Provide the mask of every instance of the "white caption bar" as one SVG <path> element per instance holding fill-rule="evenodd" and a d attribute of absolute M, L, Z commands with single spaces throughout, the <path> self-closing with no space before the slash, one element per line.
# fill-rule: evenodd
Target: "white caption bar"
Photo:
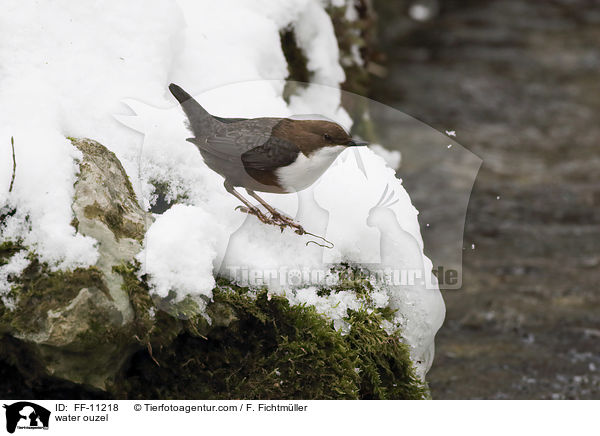
<path fill-rule="evenodd" d="M 315 434 L 364 435 L 378 434 L 473 435 L 541 434 L 548 435 L 585 434 L 598 431 L 597 420 L 598 401 L 313 401 L 44 401 L 3 400 L 4 409 L 0 412 L 1 434 L 40 435 L 34 430 L 43 430 L 42 435 L 107 435 L 133 431 L 140 435 L 199 435 L 217 431 L 222 434 L 296 435 L 306 435 L 307 431 Z"/>

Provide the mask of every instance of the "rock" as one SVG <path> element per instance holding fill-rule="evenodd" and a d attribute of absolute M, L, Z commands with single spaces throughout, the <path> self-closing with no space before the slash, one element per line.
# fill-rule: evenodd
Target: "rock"
<path fill-rule="evenodd" d="M 78 231 L 97 240 L 100 257 L 96 265 L 103 274 L 104 280 L 112 298 L 123 318 L 122 323 L 130 322 L 134 315 L 126 292 L 121 288 L 122 282 L 121 276 L 113 271 L 113 267 L 132 260 L 141 249 L 141 244 L 146 230 L 151 223 L 151 215 L 144 212 L 138 204 L 131 184 L 120 162 L 113 153 L 97 142 L 87 139 L 73 139 L 73 143 L 83 154 L 83 159 L 80 165 L 80 174 L 75 186 L 74 202 L 72 207 L 74 212 Z"/>
<path fill-rule="evenodd" d="M 127 175 L 115 155 L 99 143 L 86 139 L 72 139 L 73 144 L 82 152 L 83 157 L 80 163 L 80 173 L 76 182 L 73 206 L 74 217 L 73 223 L 79 232 L 97 240 L 99 256 L 97 264 L 87 269 L 79 268 L 72 271 L 54 271 L 45 264 L 39 262 L 33 253 L 29 254 L 31 261 L 11 290 L 10 296 L 15 303 L 14 310 L 2 310 L 2 329 L 28 345 L 46 374 L 74 382 L 91 385 L 106 390 L 108 382 L 120 368 L 122 364 L 139 346 L 134 333 L 134 310 L 128 293 L 123 286 L 123 277 L 112 269 L 130 261 L 141 250 L 141 241 L 151 219 L 139 206 Z M 7 257 L 25 247 L 4 243 L 0 255 L 7 253 Z"/>

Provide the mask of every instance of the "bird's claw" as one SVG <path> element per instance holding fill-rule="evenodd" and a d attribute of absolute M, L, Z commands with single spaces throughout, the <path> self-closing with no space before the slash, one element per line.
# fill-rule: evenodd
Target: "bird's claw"
<path fill-rule="evenodd" d="M 277 212 L 270 214 L 273 216 L 271 216 L 273 220 L 278 221 L 285 227 L 289 227 L 293 228 L 296 233 L 300 234 L 304 234 L 305 232 L 301 225 L 295 222 L 292 218 L 278 212 Z"/>
<path fill-rule="evenodd" d="M 239 205 L 234 209 L 239 210 L 244 213 L 253 215 L 257 217 L 261 222 L 268 224 L 272 224 L 268 217 L 265 216 L 259 209 L 255 208 L 249 208 L 245 206 L 244 206 Z"/>
<path fill-rule="evenodd" d="M 261 211 L 256 208 L 250 208 L 239 205 L 235 209 L 245 213 L 255 215 L 262 223 L 278 226 L 283 234 L 284 228 L 290 228 L 297 234 L 301 236 L 304 235 L 309 235 L 319 239 L 324 242 L 322 243 L 311 240 L 306 243 L 307 247 L 311 243 L 326 248 L 333 248 L 334 244 L 323 237 L 306 231 L 302 226 L 289 217 L 277 212 L 271 214 L 271 217 L 265 216 Z"/>

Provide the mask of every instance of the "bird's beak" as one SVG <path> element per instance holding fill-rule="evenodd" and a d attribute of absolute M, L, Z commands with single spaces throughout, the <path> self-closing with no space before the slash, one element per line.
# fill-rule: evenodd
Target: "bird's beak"
<path fill-rule="evenodd" d="M 368 145 L 368 142 L 361 141 L 353 139 L 351 139 L 347 145 L 348 147 L 357 146 L 364 146 Z"/>

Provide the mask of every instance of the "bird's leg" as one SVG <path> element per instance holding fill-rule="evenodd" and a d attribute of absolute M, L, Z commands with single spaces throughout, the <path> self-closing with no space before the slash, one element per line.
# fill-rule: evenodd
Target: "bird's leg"
<path fill-rule="evenodd" d="M 261 222 L 265 223 L 272 224 L 272 221 L 267 218 L 257 207 L 253 205 L 234 189 L 234 188 L 229 182 L 225 181 L 224 186 L 226 190 L 240 200 L 246 207 L 240 206 L 236 208 L 246 213 L 255 215 Z"/>
<path fill-rule="evenodd" d="M 291 227 L 296 229 L 297 233 L 302 234 L 306 233 L 300 224 L 296 223 L 293 219 L 277 211 L 264 200 L 253 191 L 249 189 L 246 189 L 247 193 L 255 199 L 269 211 L 274 219 L 281 222 L 283 224 Z"/>
<path fill-rule="evenodd" d="M 282 229 L 286 226 L 293 228 L 298 235 L 309 235 L 319 239 L 324 243 L 322 243 L 315 241 L 308 241 L 306 245 L 312 243 L 325 248 L 333 248 L 334 244 L 321 236 L 305 231 L 303 227 L 292 219 L 277 211 L 253 191 L 246 188 L 247 193 L 254 198 L 269 211 L 274 219 L 281 222 L 280 226 Z"/>
<path fill-rule="evenodd" d="M 285 227 L 290 227 L 299 235 L 309 235 L 317 238 L 324 242 L 324 244 L 316 241 L 308 241 L 306 245 L 313 243 L 322 247 L 329 248 L 333 248 L 333 243 L 332 243 L 321 236 L 305 231 L 303 227 L 291 218 L 280 213 L 258 196 L 254 191 L 247 189 L 248 194 L 254 198 L 272 214 L 272 218 L 266 217 L 257 207 L 253 205 L 234 189 L 233 185 L 226 181 L 224 184 L 226 190 L 240 200 L 245 206 L 239 206 L 236 208 L 246 213 L 255 215 L 261 222 L 279 226 L 282 232 Z"/>

